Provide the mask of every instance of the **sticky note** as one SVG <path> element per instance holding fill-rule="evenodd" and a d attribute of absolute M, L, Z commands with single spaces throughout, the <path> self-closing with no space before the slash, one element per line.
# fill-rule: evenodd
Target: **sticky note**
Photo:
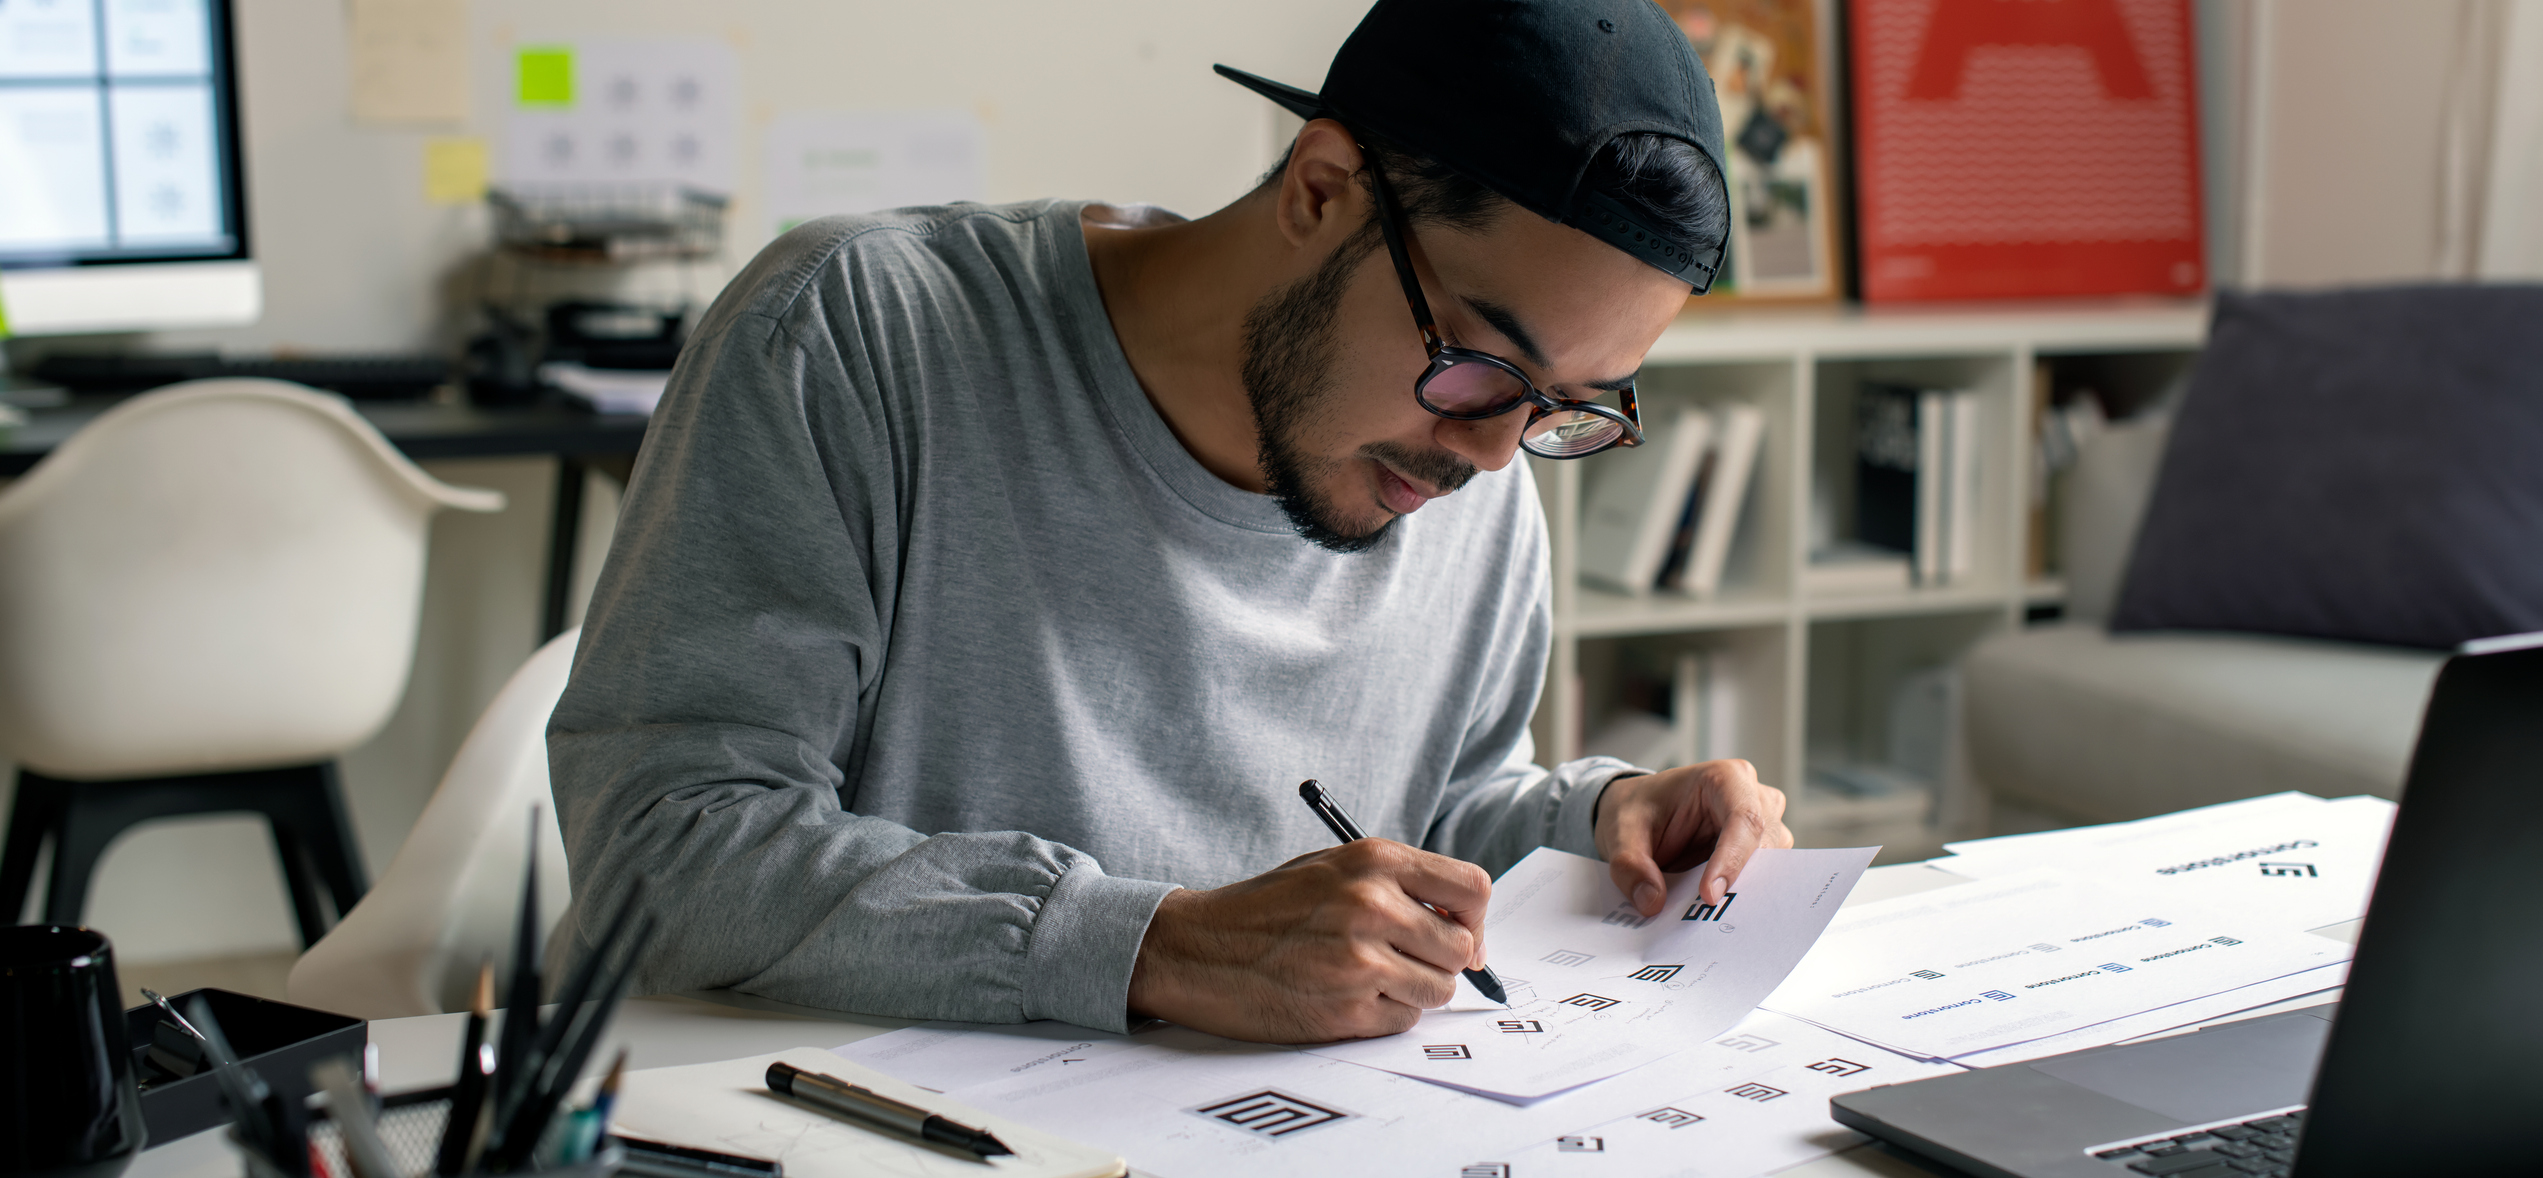
<path fill-rule="evenodd" d="M 437 137 L 426 140 L 424 147 L 424 184 L 427 201 L 436 204 L 463 204 L 476 202 L 484 197 L 488 181 L 488 150 L 484 139 L 472 137 Z"/>
<path fill-rule="evenodd" d="M 571 48 L 560 46 L 539 46 L 519 48 L 517 55 L 517 102 L 523 106 L 571 106 L 574 101 L 574 56 Z"/>

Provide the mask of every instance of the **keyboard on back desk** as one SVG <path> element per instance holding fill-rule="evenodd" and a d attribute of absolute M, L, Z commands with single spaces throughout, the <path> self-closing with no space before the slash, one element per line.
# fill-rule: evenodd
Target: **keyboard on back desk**
<path fill-rule="evenodd" d="M 438 357 L 418 355 L 320 355 L 267 358 L 230 358 L 211 353 L 137 353 L 104 355 L 54 354 L 35 364 L 29 375 L 83 393 L 125 393 L 142 391 L 189 380 L 217 377 L 267 377 L 334 391 L 354 399 L 396 400 L 423 397 L 455 376 L 452 364 Z"/>
<path fill-rule="evenodd" d="M 2287 1178 L 2305 1113 L 2299 1109 L 2236 1122 L 2229 1122 L 2162 1137 L 2095 1147 L 2088 1152 L 2130 1172 L 2162 1178 Z"/>

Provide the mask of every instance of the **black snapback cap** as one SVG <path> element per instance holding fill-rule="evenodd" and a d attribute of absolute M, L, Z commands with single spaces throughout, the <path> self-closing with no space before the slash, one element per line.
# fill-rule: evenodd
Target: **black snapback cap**
<path fill-rule="evenodd" d="M 1659 133 L 1694 144 L 1726 178 L 1721 120 L 1711 81 L 1683 32 L 1653 0 L 1379 0 L 1337 52 L 1319 94 L 1220 65 L 1214 69 L 1309 120 L 1329 117 L 1444 165 L 1555 223 L 1573 226 L 1692 285 L 1697 294 L 1710 288 L 1725 242 L 1692 240 L 1581 184 L 1593 156 L 1620 134 Z"/>

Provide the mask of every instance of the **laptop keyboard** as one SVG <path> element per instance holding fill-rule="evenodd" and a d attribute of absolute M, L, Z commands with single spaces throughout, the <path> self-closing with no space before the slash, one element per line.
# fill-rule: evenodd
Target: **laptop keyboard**
<path fill-rule="evenodd" d="M 2117 1143 L 2089 1151 L 2095 1156 L 2136 1173 L 2161 1178 L 2286 1178 L 2290 1174 L 2297 1137 L 2305 1114 L 2301 1108 L 2239 1122 L 2232 1122 L 2132 1143 Z"/>

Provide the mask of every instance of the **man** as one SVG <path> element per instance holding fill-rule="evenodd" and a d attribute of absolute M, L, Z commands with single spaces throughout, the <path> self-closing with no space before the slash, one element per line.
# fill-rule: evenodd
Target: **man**
<path fill-rule="evenodd" d="M 1664 871 L 1712 860 L 1704 894 L 1718 898 L 1756 847 L 1790 845 L 1780 795 L 1738 760 L 1651 774 L 1603 757 L 1538 769 L 1528 734 L 1551 629 L 1544 520 L 1519 450 L 1568 458 L 1639 441 L 1629 390 L 1642 357 L 1690 293 L 1709 284 L 1727 225 L 1712 88 L 1683 37 L 1648 0 L 1382 0 L 1339 52 L 1320 96 L 1223 70 L 1311 120 L 1259 189 L 1205 219 L 1060 202 L 913 210 L 812 223 L 771 245 L 704 317 L 655 419 L 551 734 L 553 778 L 577 893 L 559 944 L 569 955 L 640 878 L 664 927 L 637 980 L 647 990 L 724 986 L 801 1004 L 897 1016 L 992 1021 L 1055 1018 L 1115 1031 L 1149 1016 L 1241 1038 L 1304 1042 L 1399 1032 L 1451 996 L 1460 969 L 1482 964 L 1490 876 L 1541 844 L 1602 855 L 1643 913 L 1658 911 Z M 1294 791 L 1317 777 L 1377 836 L 1338 848 Z"/>

